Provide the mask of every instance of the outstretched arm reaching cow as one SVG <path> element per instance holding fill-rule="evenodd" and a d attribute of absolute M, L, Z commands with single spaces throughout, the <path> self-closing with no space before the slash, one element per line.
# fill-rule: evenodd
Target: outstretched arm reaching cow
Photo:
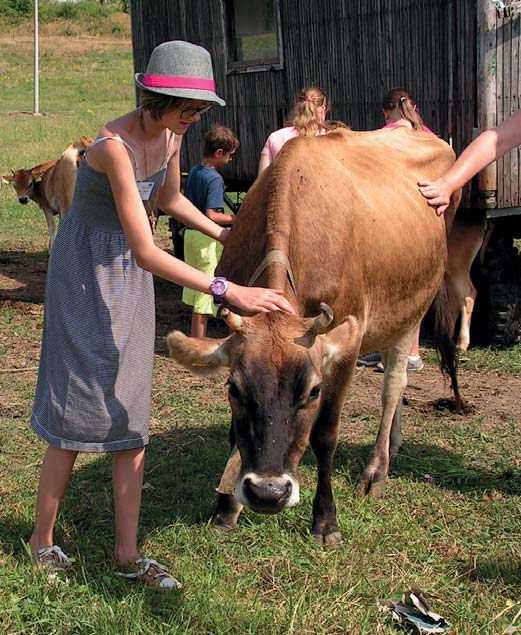
<path fill-rule="evenodd" d="M 436 213 L 441 216 L 449 205 L 451 196 L 454 191 L 460 188 L 481 170 L 494 161 L 502 157 L 505 153 L 521 144 L 521 111 L 520 109 L 496 128 L 484 131 L 466 148 L 451 168 L 443 175 L 435 181 L 422 180 L 418 183 L 420 191 L 427 199 L 429 204 L 436 208 Z"/>

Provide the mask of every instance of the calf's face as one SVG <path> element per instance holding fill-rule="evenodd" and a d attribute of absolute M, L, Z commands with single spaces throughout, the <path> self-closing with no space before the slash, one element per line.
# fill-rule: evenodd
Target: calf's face
<path fill-rule="evenodd" d="M 7 181 L 11 182 L 16 192 L 19 203 L 26 205 L 31 200 L 34 194 L 34 190 L 36 179 L 31 170 L 20 169 L 12 172 L 10 176 L 4 177 Z"/>
<path fill-rule="evenodd" d="M 241 472 L 236 484 L 235 495 L 239 502 L 261 513 L 276 513 L 299 502 L 298 465 L 309 443 L 310 435 L 322 403 L 329 371 L 332 365 L 348 355 L 356 355 L 353 345 L 357 323 L 355 318 L 349 318 L 330 332 L 324 334 L 333 317 L 328 306 L 323 305 L 323 313 L 316 318 L 300 318 L 279 312 L 258 315 L 252 318 L 241 318 L 229 312 L 223 312 L 223 316 L 232 330 L 232 334 L 223 340 L 189 338 L 178 332 L 171 333 L 167 339 L 171 354 L 179 362 L 194 372 L 209 374 L 221 367 L 229 367 L 228 396 L 232 412 L 233 433 L 242 461 Z"/>

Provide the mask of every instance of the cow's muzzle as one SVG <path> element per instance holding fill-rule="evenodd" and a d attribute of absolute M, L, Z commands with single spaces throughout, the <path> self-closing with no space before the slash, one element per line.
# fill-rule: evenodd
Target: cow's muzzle
<path fill-rule="evenodd" d="M 28 203 L 30 199 L 26 196 L 21 196 L 23 197 L 19 197 L 19 203 L 23 204 L 24 205 Z"/>
<path fill-rule="evenodd" d="M 298 483 L 294 478 L 287 474 L 275 477 L 262 477 L 252 473 L 247 473 L 238 482 L 236 487 L 235 494 L 236 498 L 240 503 L 249 507 L 256 512 L 266 514 L 275 514 L 287 507 L 295 506 L 299 500 L 299 488 Z"/>

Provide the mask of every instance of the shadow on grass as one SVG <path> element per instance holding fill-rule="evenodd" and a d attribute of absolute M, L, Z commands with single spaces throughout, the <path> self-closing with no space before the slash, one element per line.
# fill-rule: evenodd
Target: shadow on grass
<path fill-rule="evenodd" d="M 463 493 L 499 491 L 509 495 L 521 495 L 521 474 L 515 470 L 505 467 L 504 471 L 490 471 L 467 466 L 462 456 L 439 446 L 404 441 L 396 459 L 391 466 L 390 474 L 391 478 L 405 478 L 424 482 L 426 475 L 438 487 Z M 354 482 L 359 477 L 368 459 L 372 445 L 352 445 L 345 443 L 339 444 L 335 457 L 335 466 L 345 465 L 349 466 L 349 472 Z"/>
<path fill-rule="evenodd" d="M 11 301 L 33 303 L 43 303 L 44 297 L 48 255 L 47 251 L 37 252 L 9 251 L 0 251 L 0 274 L 11 281 L 10 288 L 0 288 L 0 301 Z"/>
<path fill-rule="evenodd" d="M 470 581 L 484 581 L 488 580 L 501 581 L 508 584 L 517 584 L 521 583 L 521 562 L 513 560 L 496 560 L 484 558 L 478 558 L 475 562 L 471 563 L 471 566 L 466 568 L 466 571 L 462 571 L 463 577 L 467 577 Z"/>

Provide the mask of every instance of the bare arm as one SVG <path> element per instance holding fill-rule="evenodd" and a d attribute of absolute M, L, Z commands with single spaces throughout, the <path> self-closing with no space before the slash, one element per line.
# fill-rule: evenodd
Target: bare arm
<path fill-rule="evenodd" d="M 158 204 L 159 208 L 169 215 L 173 216 L 186 225 L 203 233 L 223 243 L 229 231 L 224 229 L 201 213 L 180 191 L 180 179 L 179 150 L 181 139 L 180 137 L 178 142 L 176 138 L 176 149 L 168 164 L 167 173 L 164 185 L 161 189 L 158 200 Z"/>
<path fill-rule="evenodd" d="M 206 211 L 206 216 L 215 223 L 219 225 L 229 226 L 229 225 L 233 224 L 234 220 L 235 220 L 234 216 L 229 215 L 219 211 L 215 209 L 208 208 Z"/>
<path fill-rule="evenodd" d="M 261 157 L 259 163 L 258 172 L 258 176 L 270 165 L 271 161 L 270 156 L 267 154 L 261 154 Z"/>
<path fill-rule="evenodd" d="M 497 127 L 483 132 L 466 148 L 451 168 L 441 177 L 436 182 L 420 181 L 418 185 L 421 192 L 428 200 L 428 204 L 436 208 L 436 212 L 439 216 L 446 210 L 450 202 L 450 196 L 455 190 L 460 188 L 476 174 L 488 165 L 502 156 L 507 152 L 521 144 L 521 109 Z"/>
<path fill-rule="evenodd" d="M 93 148 L 89 155 L 89 161 L 94 168 L 107 174 L 111 187 L 120 221 L 131 250 L 139 266 L 146 270 L 173 282 L 209 294 L 209 286 L 214 278 L 177 259 L 155 245 L 148 218 L 136 185 L 132 164 L 126 148 L 119 142 L 107 141 Z M 293 309 L 279 290 L 240 287 L 233 283 L 229 283 L 229 289 L 225 297 L 230 303 L 249 312 L 263 312 L 280 309 L 293 314 Z M 204 219 L 210 229 L 217 228 L 216 233 L 225 231 L 210 221 L 195 208 L 191 204 L 184 196 L 174 198 L 181 208 L 180 218 L 186 218 L 192 226 L 198 226 L 191 216 Z M 198 213 L 192 215 L 192 208 Z M 175 207 L 176 213 L 179 208 Z"/>

